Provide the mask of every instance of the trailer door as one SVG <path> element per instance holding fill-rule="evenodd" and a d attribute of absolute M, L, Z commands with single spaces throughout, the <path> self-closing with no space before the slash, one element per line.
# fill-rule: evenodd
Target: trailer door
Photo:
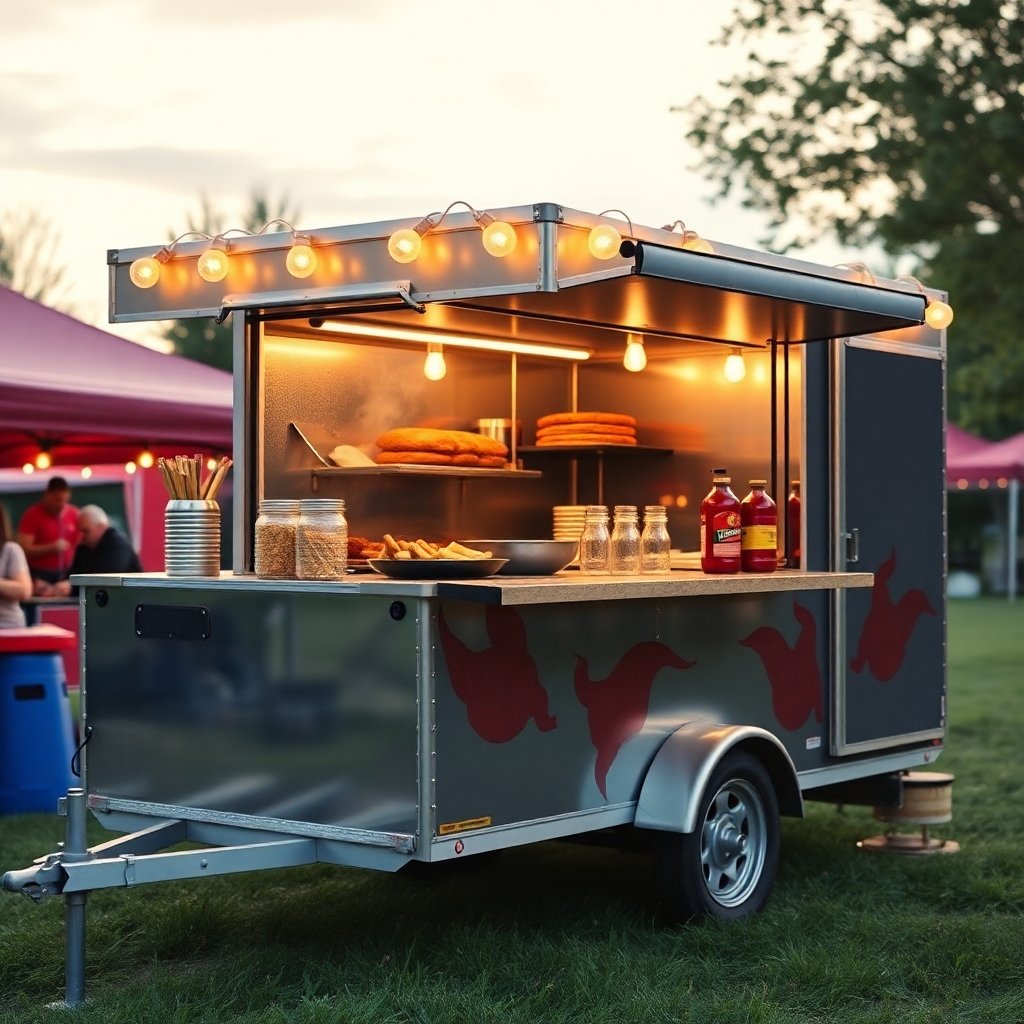
<path fill-rule="evenodd" d="M 936 347 L 863 338 L 845 339 L 834 348 L 833 483 L 834 569 L 869 571 L 876 575 L 873 589 L 837 591 L 835 612 L 832 753 L 849 754 L 942 737 L 945 723 L 945 580 L 944 337 L 935 331 Z"/>

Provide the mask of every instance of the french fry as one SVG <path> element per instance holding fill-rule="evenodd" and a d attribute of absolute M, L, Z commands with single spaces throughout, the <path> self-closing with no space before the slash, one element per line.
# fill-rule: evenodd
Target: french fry
<path fill-rule="evenodd" d="M 398 552 L 402 550 L 395 538 L 391 535 L 386 533 L 383 537 L 385 548 L 385 557 L 395 557 Z"/>
<path fill-rule="evenodd" d="M 409 552 L 415 557 L 424 560 L 430 560 L 435 557 L 434 553 L 428 548 L 422 545 L 420 541 L 414 541 L 410 543 Z"/>
<path fill-rule="evenodd" d="M 392 555 L 393 559 L 398 560 L 411 560 L 413 555 L 407 550 L 399 550 Z"/>
<path fill-rule="evenodd" d="M 476 559 L 491 558 L 491 552 L 485 552 L 467 547 L 453 540 L 447 547 L 450 550 L 467 558 Z"/>

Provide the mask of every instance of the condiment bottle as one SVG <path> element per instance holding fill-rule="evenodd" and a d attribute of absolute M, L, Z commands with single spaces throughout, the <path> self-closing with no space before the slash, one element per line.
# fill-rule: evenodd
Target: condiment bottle
<path fill-rule="evenodd" d="M 741 566 L 741 535 L 740 504 L 730 487 L 731 480 L 725 468 L 713 470 L 713 487 L 702 502 L 700 511 L 701 567 L 705 573 L 734 573 L 739 571 Z"/>
<path fill-rule="evenodd" d="M 608 573 L 610 539 L 608 527 L 608 509 L 602 505 L 586 506 L 584 526 L 580 542 L 579 555 L 580 571 L 584 573 Z"/>
<path fill-rule="evenodd" d="M 793 568 L 799 567 L 801 558 L 801 513 L 800 480 L 793 480 L 791 486 L 791 491 L 787 501 L 787 529 L 789 540 L 789 546 Z"/>
<path fill-rule="evenodd" d="M 777 535 L 777 509 L 775 503 L 765 491 L 767 480 L 755 479 L 749 481 L 750 491 L 741 502 L 740 512 L 741 528 L 741 569 L 746 572 L 772 572 L 778 567 Z"/>
<path fill-rule="evenodd" d="M 657 505 L 646 505 L 644 512 L 644 525 L 641 537 L 641 572 L 646 573 L 669 573 L 671 568 L 671 541 L 667 528 L 667 510 L 665 506 Z"/>
<path fill-rule="evenodd" d="M 641 571 L 641 541 L 638 525 L 637 507 L 632 505 L 615 505 L 614 522 L 610 541 L 609 570 L 612 574 L 635 575 Z"/>
<path fill-rule="evenodd" d="M 327 580 L 344 578 L 347 568 L 347 543 L 348 531 L 345 516 L 345 502 L 340 499 L 302 499 L 299 504 L 299 515 L 296 532 L 296 574 L 299 579 L 314 580 Z"/>
<path fill-rule="evenodd" d="M 299 513 L 299 500 L 265 499 L 260 501 L 254 534 L 254 568 L 256 576 L 261 578 L 276 579 L 294 578 L 296 574 L 295 558 L 297 529 Z"/>

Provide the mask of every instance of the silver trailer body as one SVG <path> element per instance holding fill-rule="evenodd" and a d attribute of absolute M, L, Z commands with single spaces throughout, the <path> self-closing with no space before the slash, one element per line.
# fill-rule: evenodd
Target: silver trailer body
<path fill-rule="evenodd" d="M 385 870 L 626 825 L 669 837 L 667 865 L 693 854 L 671 842 L 697 835 L 711 855 L 705 910 L 727 918 L 757 908 L 766 898 L 779 814 L 801 814 L 803 794 L 899 800 L 899 772 L 938 757 L 945 729 L 944 333 L 923 325 L 925 302 L 943 293 L 720 244 L 710 254 L 682 248 L 679 234 L 630 224 L 618 256 L 599 261 L 587 249 L 588 232 L 606 219 L 547 203 L 487 212 L 515 226 L 519 245 L 505 260 L 484 254 L 475 217 L 456 213 L 424 236 L 421 258 L 401 268 L 387 257 L 386 238 L 406 221 L 313 231 L 318 275 L 299 283 L 283 270 L 290 234 L 234 240 L 228 280 L 209 284 L 193 274 L 199 242 L 177 247 L 153 289 L 130 284 L 129 265 L 153 249 L 110 252 L 112 320 L 233 315 L 235 411 L 232 570 L 208 581 L 152 575 L 82 578 L 84 791 L 70 798 L 77 837 L 38 869 L 9 873 L 4 884 L 38 895 L 316 860 Z M 405 582 L 357 574 L 337 583 L 257 580 L 252 574 L 255 511 L 261 498 L 345 497 L 351 533 L 449 537 L 547 537 L 552 504 L 668 503 L 675 546 L 695 549 L 698 510 L 710 466 L 725 461 L 737 478 L 768 476 L 782 515 L 789 478 L 803 481 L 800 555 L 787 535 L 788 569 L 762 575 L 590 578 L 569 570 L 554 577 Z M 465 425 L 498 414 L 528 425 L 507 469 L 395 466 L 339 469 L 326 456 L 335 443 L 362 444 L 397 424 Z M 642 432 L 637 450 L 552 453 L 531 444 L 535 418 L 558 409 L 606 409 L 637 414 Z M 108 829 L 132 834 L 86 854 L 78 822 L 84 801 Z M 450 372 L 444 382 L 425 382 L 420 371 L 425 341 L 443 337 Z M 745 353 L 749 377 L 743 386 L 724 385 L 715 367 L 734 348 Z M 650 364 L 642 374 L 622 371 L 623 345 L 642 337 Z M 222 847 L 203 855 L 154 852 L 186 838 Z"/>

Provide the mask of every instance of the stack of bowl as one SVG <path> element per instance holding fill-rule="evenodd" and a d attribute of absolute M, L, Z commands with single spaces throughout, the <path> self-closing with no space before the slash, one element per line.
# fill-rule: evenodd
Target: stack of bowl
<path fill-rule="evenodd" d="M 586 505 L 569 505 L 565 506 L 553 506 L 553 537 L 557 540 L 574 540 L 578 541 L 583 531 L 586 509 Z"/>

